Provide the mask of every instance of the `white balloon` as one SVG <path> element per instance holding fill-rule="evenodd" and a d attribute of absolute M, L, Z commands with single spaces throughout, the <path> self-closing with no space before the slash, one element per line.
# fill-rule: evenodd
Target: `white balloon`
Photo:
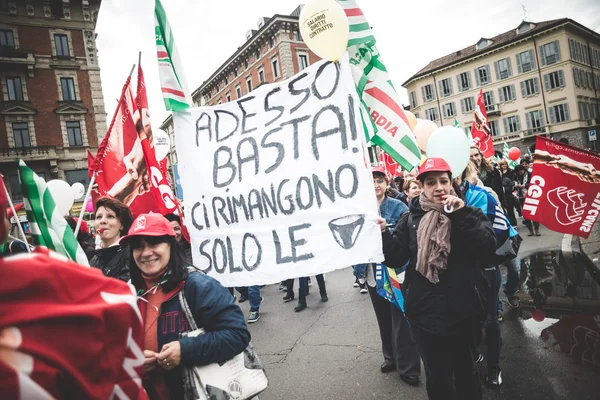
<path fill-rule="evenodd" d="M 428 158 L 443 158 L 448 164 L 452 171 L 453 178 L 460 176 L 465 169 L 469 161 L 470 155 L 470 148 L 469 141 L 464 131 L 453 126 L 446 126 L 436 129 L 428 140 L 426 153 Z"/>
<path fill-rule="evenodd" d="M 73 192 L 70 185 L 66 181 L 55 179 L 57 180 L 52 180 L 46 183 L 54 200 L 57 209 L 60 215 L 64 216 L 68 214 L 72 207 L 74 202 L 73 196 Z"/>
<path fill-rule="evenodd" d="M 153 132 L 153 142 L 157 161 L 163 160 L 168 154 L 170 150 L 170 139 L 168 135 L 165 131 L 159 129 Z"/>
<path fill-rule="evenodd" d="M 85 193 L 85 188 L 83 184 L 79 182 L 77 182 L 72 185 L 71 186 L 72 191 L 74 200 L 80 199 Z"/>
<path fill-rule="evenodd" d="M 341 58 L 345 51 L 347 46 L 349 35 L 349 23 L 343 8 L 334 0 L 310 0 L 302 9 L 299 19 L 300 32 L 304 41 L 310 49 L 317 55 L 323 59 L 330 61 L 337 61 Z"/>

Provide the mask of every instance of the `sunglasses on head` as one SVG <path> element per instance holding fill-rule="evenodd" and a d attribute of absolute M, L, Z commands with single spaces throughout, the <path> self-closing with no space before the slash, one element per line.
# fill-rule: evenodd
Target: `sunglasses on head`
<path fill-rule="evenodd" d="M 148 246 L 152 247 L 161 243 L 166 243 L 169 236 L 135 236 L 129 241 L 131 249 L 137 249 L 145 247 L 146 242 Z"/>

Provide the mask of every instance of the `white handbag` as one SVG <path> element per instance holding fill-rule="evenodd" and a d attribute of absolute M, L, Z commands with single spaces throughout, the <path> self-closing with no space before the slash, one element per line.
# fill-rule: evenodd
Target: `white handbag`
<path fill-rule="evenodd" d="M 246 400 L 254 397 L 266 389 L 268 385 L 268 380 L 264 371 L 263 366 L 251 343 L 250 343 L 245 350 L 231 359 L 224 362 L 200 366 L 186 367 L 182 365 L 182 375 L 186 400 Z M 198 327 L 185 298 L 183 289 L 179 293 L 179 301 L 188 321 L 191 331 L 180 333 L 180 337 L 196 337 L 205 333 L 204 329 Z"/>

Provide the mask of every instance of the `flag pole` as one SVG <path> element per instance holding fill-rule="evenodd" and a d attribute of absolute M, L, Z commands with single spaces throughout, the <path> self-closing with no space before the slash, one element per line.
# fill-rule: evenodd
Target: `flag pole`
<path fill-rule="evenodd" d="M 97 175 L 97 170 L 95 170 L 91 178 L 86 194 L 83 201 L 82 206 L 77 223 L 74 233 L 75 237 L 77 238 L 78 233 L 80 229 L 83 219 L 83 215 L 85 211 L 85 207 L 91 196 L 91 192 Z M 112 128 L 118 111 L 118 108 L 114 113 L 113 120 L 109 129 L 109 133 Z M 134 63 L 127 78 L 130 79 L 136 66 Z M 97 153 L 96 157 L 99 155 Z"/>
<path fill-rule="evenodd" d="M 18 230 L 23 240 L 27 246 L 28 253 L 31 253 L 31 248 L 30 250 L 29 245 L 22 227 L 18 219 L 17 213 L 16 211 L 13 203 L 8 192 L 7 188 L 5 187 L 6 196 L 14 217 L 17 218 L 17 222 Z"/>

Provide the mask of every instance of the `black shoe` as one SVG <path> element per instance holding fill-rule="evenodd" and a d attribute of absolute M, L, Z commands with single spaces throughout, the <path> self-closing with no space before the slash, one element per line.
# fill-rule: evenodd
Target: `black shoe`
<path fill-rule="evenodd" d="M 290 294 L 286 295 L 283 299 L 284 302 L 288 302 L 293 301 L 295 297 L 294 294 L 290 295 L 288 295 Z"/>
<path fill-rule="evenodd" d="M 241 303 L 245 302 L 246 300 L 247 302 L 247 297 L 243 295 L 240 295 L 238 302 Z"/>
<path fill-rule="evenodd" d="M 294 308 L 295 312 L 299 312 L 307 308 L 307 306 L 305 302 L 299 302 L 297 306 Z"/>
<path fill-rule="evenodd" d="M 321 302 L 328 302 L 328 298 L 327 294 L 322 294 L 321 297 Z"/>
<path fill-rule="evenodd" d="M 486 385 L 489 387 L 494 389 L 499 387 L 502 383 L 501 370 L 499 366 L 496 366 L 489 372 L 487 377 L 486 378 Z"/>
<path fill-rule="evenodd" d="M 380 369 L 382 373 L 386 373 L 391 372 L 396 370 L 396 366 L 393 364 L 386 362 L 385 362 L 381 365 Z"/>
<path fill-rule="evenodd" d="M 406 375 L 401 375 L 400 377 L 403 381 L 412 386 L 418 386 L 420 382 L 420 380 L 418 376 Z"/>

